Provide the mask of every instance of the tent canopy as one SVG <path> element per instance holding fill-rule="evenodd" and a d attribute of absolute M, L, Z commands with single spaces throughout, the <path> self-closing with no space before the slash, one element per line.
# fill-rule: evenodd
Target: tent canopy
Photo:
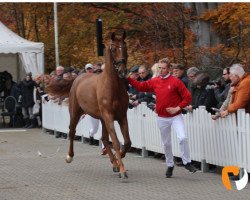
<path fill-rule="evenodd" d="M 29 41 L 21 37 L 15 33 L 13 32 L 2 23 L 0 21 L 0 54 L 18 54 L 19 57 L 21 62 L 21 65 L 25 71 L 26 72 L 32 72 L 33 75 L 38 75 L 36 74 L 44 73 L 44 44 L 42 43 L 38 43 Z M 1 65 L 4 66 L 4 65 L 4 61 L 1 60 L 6 56 L 2 55 L 4 56 L 0 56 L 1 61 Z M 5 63 L 7 66 L 8 64 L 9 63 Z"/>

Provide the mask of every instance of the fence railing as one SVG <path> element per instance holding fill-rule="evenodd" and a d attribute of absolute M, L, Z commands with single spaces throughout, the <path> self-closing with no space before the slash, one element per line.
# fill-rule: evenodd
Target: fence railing
<path fill-rule="evenodd" d="M 250 173 L 250 119 L 249 114 L 246 114 L 244 110 L 238 110 L 236 119 L 236 114 L 229 115 L 228 117 L 215 120 L 217 121 L 211 119 L 211 115 L 202 106 L 192 112 L 185 115 L 184 116 L 185 125 L 190 147 L 191 159 L 196 161 L 203 162 L 220 166 L 227 166 L 229 165 L 238 166 L 245 169 Z M 127 111 L 130 136 L 132 143 L 132 147 L 160 153 L 164 153 L 163 147 L 159 130 L 157 126 L 156 117 L 157 115 L 145 105 L 141 104 L 136 108 Z M 50 101 L 43 104 L 43 128 L 68 134 L 69 132 L 69 123 L 70 119 L 67 105 L 65 104 L 59 105 Z M 88 114 L 78 123 L 76 130 L 76 135 L 88 138 L 91 125 Z M 173 130 L 172 131 L 172 146 L 174 156 L 180 157 L 180 152 L 178 140 Z M 117 122 L 115 122 L 115 126 L 118 138 L 121 144 L 124 142 Z M 94 137 L 96 139 L 100 139 L 102 130 L 101 123 L 97 133 Z"/>

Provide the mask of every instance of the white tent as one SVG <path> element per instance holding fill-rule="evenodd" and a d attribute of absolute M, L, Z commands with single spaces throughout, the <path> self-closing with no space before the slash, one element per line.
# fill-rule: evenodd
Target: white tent
<path fill-rule="evenodd" d="M 5 70 L 11 73 L 14 79 L 15 80 L 19 80 L 23 78 L 25 73 L 32 72 L 33 77 L 34 76 L 40 73 L 44 73 L 44 43 L 38 43 L 29 41 L 21 37 L 7 28 L 4 24 L 0 22 L 0 72 Z"/>

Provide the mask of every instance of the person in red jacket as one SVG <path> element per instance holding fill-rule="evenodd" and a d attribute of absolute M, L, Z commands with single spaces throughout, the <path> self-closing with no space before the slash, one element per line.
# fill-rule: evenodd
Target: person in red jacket
<path fill-rule="evenodd" d="M 140 82 L 134 79 L 127 78 L 130 84 L 139 91 L 146 92 L 154 92 L 156 97 L 156 113 L 158 114 L 157 121 L 160 131 L 165 153 L 167 170 L 166 171 L 166 177 L 169 178 L 173 175 L 174 164 L 171 141 L 171 127 L 173 127 L 178 137 L 181 151 L 181 157 L 186 169 L 193 174 L 198 170 L 191 164 L 191 160 L 189 150 L 188 140 L 186 136 L 183 117 L 181 113 L 182 109 L 191 103 L 192 98 L 190 93 L 182 81 L 177 78 L 173 77 L 170 73 L 171 67 L 170 62 L 168 58 L 160 59 L 158 66 L 159 70 L 159 76 L 144 82 Z"/>

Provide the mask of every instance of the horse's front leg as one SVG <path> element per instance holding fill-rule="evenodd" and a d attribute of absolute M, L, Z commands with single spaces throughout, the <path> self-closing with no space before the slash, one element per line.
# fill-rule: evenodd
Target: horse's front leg
<path fill-rule="evenodd" d="M 118 139 L 116 133 L 114 125 L 114 120 L 111 114 L 106 113 L 104 114 L 103 115 L 103 119 L 105 123 L 107 131 L 110 135 L 112 140 L 113 146 L 114 149 L 116 153 L 116 157 L 118 162 L 120 177 L 125 178 L 123 179 L 128 178 L 124 165 L 122 159 L 120 149 L 120 144 Z"/>
<path fill-rule="evenodd" d="M 131 142 L 129 134 L 128 125 L 127 117 L 126 116 L 120 120 L 118 120 L 118 122 L 120 126 L 121 131 L 124 139 L 124 144 L 123 148 L 121 152 L 121 157 L 124 158 L 127 152 L 131 147 Z"/>
<path fill-rule="evenodd" d="M 112 162 L 113 171 L 115 172 L 119 172 L 119 167 L 117 161 L 117 160 L 114 155 L 110 147 L 109 142 L 109 134 L 106 128 L 105 122 L 102 120 L 101 119 L 102 127 L 102 141 L 106 149 L 110 159 L 111 164 Z"/>

